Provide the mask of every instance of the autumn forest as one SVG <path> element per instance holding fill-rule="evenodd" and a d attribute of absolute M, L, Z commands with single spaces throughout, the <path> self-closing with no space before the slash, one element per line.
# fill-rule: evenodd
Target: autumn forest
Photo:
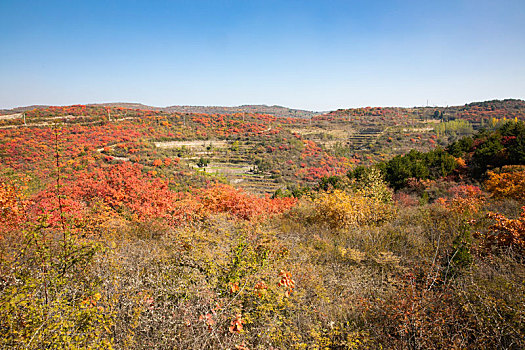
<path fill-rule="evenodd" d="M 0 115 L 0 348 L 27 349 L 520 349 L 525 348 L 525 101 L 508 99 L 489 101 L 450 107 L 366 107 L 319 113 L 276 108 L 269 114 L 253 106 L 229 110 L 166 110 L 117 104 L 101 105 L 41 106 L 2 111 Z"/>

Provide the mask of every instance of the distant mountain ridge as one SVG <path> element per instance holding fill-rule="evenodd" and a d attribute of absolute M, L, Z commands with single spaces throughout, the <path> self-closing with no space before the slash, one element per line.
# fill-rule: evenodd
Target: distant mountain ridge
<path fill-rule="evenodd" d="M 309 118 L 316 115 L 322 114 L 324 112 L 319 112 L 297 109 L 274 105 L 273 106 L 263 105 L 244 105 L 231 107 L 219 106 L 188 106 L 176 105 L 164 107 L 158 107 L 150 106 L 139 103 L 134 103 L 118 102 L 116 103 L 108 103 L 86 104 L 90 106 L 117 107 L 132 109 L 151 110 L 160 111 L 168 113 L 193 113 L 216 114 L 252 113 L 269 114 L 280 117 Z M 20 113 L 31 109 L 51 107 L 44 105 L 33 105 L 31 106 L 19 107 L 11 109 L 4 109 L 0 110 L 0 114 Z"/>
<path fill-rule="evenodd" d="M 151 110 L 159 111 L 169 113 L 192 113 L 215 114 L 252 113 L 268 114 L 280 117 L 309 118 L 319 115 L 330 115 L 351 114 L 365 110 L 372 110 L 370 112 L 377 110 L 396 110 L 404 112 L 417 111 L 439 111 L 451 114 L 461 114 L 473 109 L 488 112 L 496 110 L 502 110 L 511 114 L 521 114 L 525 113 L 525 101 L 521 99 L 505 99 L 503 100 L 494 100 L 468 103 L 463 105 L 442 107 L 444 106 L 410 107 L 377 107 L 343 108 L 331 111 L 321 112 L 290 108 L 276 105 L 245 105 L 228 107 L 226 106 L 200 106 L 178 105 L 163 107 L 157 107 L 136 103 L 121 102 L 111 103 L 102 103 L 86 104 L 89 106 L 118 107 L 130 109 Z M 0 114 L 13 114 L 35 109 L 51 107 L 48 105 L 32 105 L 30 106 L 18 107 L 11 109 L 0 109 Z"/>

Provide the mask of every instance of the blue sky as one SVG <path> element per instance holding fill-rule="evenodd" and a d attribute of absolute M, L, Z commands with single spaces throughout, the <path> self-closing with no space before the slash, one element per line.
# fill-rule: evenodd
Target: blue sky
<path fill-rule="evenodd" d="M 0 0 L 0 108 L 37 104 L 61 105 L 98 102 L 138 102 L 156 106 L 179 105 L 210 105 L 273 104 L 316 110 L 366 106 L 407 106 L 434 105 L 451 105 L 496 98 L 525 98 L 525 0 L 394 1 L 271 0 L 189 1 L 77 0 L 51 1 Z"/>

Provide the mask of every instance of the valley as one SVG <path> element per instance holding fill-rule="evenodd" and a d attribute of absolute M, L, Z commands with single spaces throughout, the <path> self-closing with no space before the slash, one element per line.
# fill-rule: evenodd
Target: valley
<path fill-rule="evenodd" d="M 313 348 L 340 349 L 406 348 L 416 342 L 418 348 L 445 349 L 453 337 L 460 348 L 512 348 L 523 345 L 524 255 L 525 101 L 505 100 L 442 108 L 356 108 L 296 117 L 237 111 L 225 114 L 167 112 L 134 104 L 84 105 L 26 108 L 4 111 L 0 119 L 0 310 L 1 347 L 39 349 L 57 345 L 80 344 L 87 348 L 148 349 L 152 348 L 295 349 Z"/>

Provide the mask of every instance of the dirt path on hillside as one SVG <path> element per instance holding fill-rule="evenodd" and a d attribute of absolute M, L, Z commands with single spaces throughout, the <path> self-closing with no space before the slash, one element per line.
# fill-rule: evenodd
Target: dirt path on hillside
<path fill-rule="evenodd" d="M 184 147 L 191 148 L 205 148 L 210 145 L 214 148 L 226 148 L 228 145 L 227 141 L 219 140 L 195 140 L 191 141 L 175 141 L 153 142 L 157 148 L 165 148 L 163 149 L 176 148 Z"/>

